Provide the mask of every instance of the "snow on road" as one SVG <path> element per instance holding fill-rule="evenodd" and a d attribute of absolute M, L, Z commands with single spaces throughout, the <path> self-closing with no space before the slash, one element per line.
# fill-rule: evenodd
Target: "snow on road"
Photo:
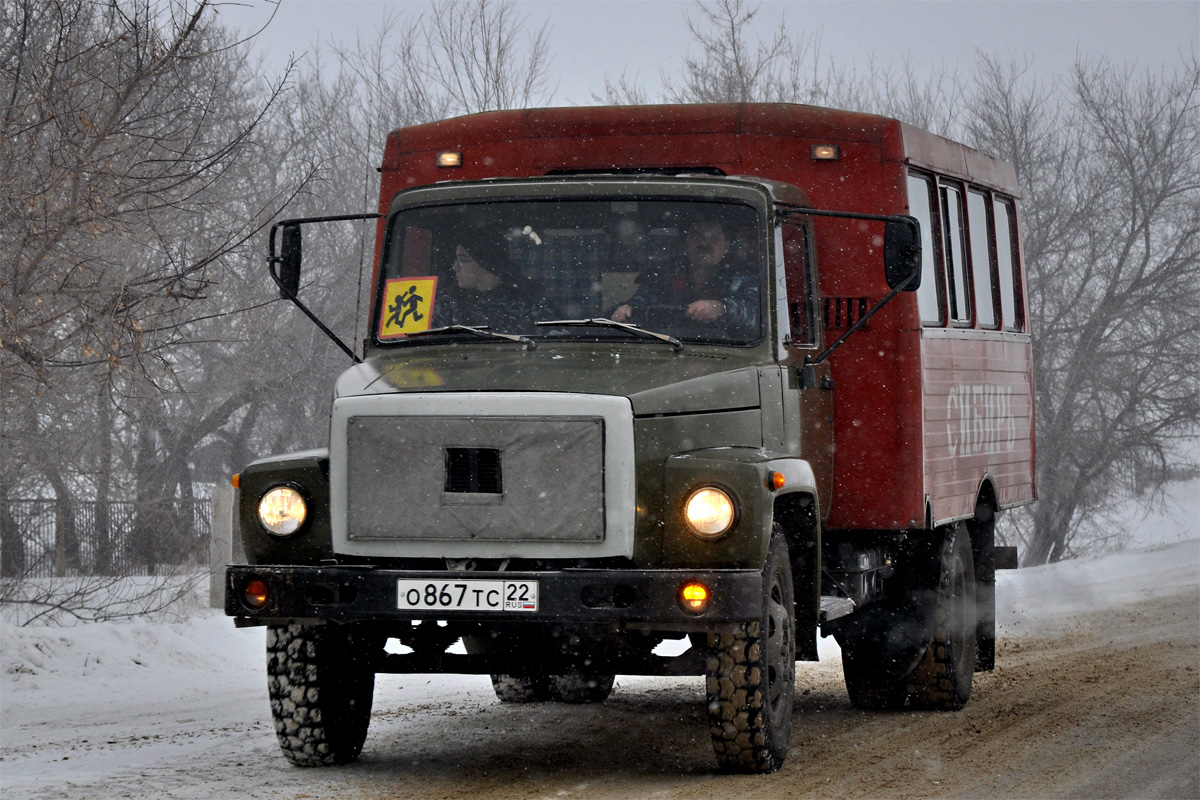
<path fill-rule="evenodd" d="M 640 772 L 674 772 L 671 785 L 700 792 L 715 778 L 706 759 L 707 737 L 699 679 L 621 678 L 611 701 L 601 707 L 564 709 L 561 705 L 517 710 L 497 703 L 486 676 L 381 676 L 376 689 L 375 715 L 353 791 L 347 791 L 343 771 L 291 769 L 277 752 L 265 694 L 263 628 L 238 629 L 216 612 L 198 609 L 190 619 L 173 623 L 90 624 L 71 628 L 19 627 L 0 622 L 0 796 L 7 798 L 161 797 L 170 798 L 277 797 L 390 796 L 386 779 L 371 775 L 372 764 L 402 765 L 409 756 L 394 747 L 409 747 L 413 762 L 439 758 L 440 749 L 422 745 L 443 730 L 456 737 L 456 757 L 483 762 L 472 783 L 445 790 L 449 794 L 525 797 L 571 793 L 571 745 L 579 736 L 619 751 L 624 735 L 604 728 L 659 719 L 680 741 L 678 751 Z M 997 585 L 1001 658 L 1077 616 L 1165 597 L 1186 609 L 1200 601 L 1200 537 L 1117 554 L 1001 574 Z M 524 756 L 518 741 L 531 733 L 522 726 L 562 728 L 548 742 L 565 748 L 560 757 L 513 770 L 511 762 Z M 583 766 L 594 788 L 627 768 L 638 773 L 640 760 L 617 753 L 596 755 Z M 800 686 L 817 675 L 838 692 L 839 656 L 832 640 L 822 640 L 822 663 L 798 665 Z M 527 776 L 498 795 L 474 785 L 487 779 L 489 762 L 509 762 L 509 783 Z M 535 775 L 550 763 L 563 768 L 565 783 L 542 786 Z M 635 790 L 618 784 L 590 796 L 617 796 Z M 637 796 L 655 793 L 658 777 L 638 784 Z"/>

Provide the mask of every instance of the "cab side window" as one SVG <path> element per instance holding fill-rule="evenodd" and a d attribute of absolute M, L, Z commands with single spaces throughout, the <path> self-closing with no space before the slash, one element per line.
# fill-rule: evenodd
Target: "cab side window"
<path fill-rule="evenodd" d="M 932 180 L 925 176 L 910 173 L 908 177 L 909 213 L 920 222 L 922 253 L 922 273 L 921 284 L 917 292 L 920 317 L 925 325 L 941 325 L 944 318 L 942 307 L 942 279 L 939 254 L 935 247 L 934 222 L 932 195 Z"/>
<path fill-rule="evenodd" d="M 781 225 L 786 279 L 787 307 L 791 344 L 799 346 L 815 344 L 813 296 L 809 263 L 806 228 L 799 224 L 788 222 Z"/>

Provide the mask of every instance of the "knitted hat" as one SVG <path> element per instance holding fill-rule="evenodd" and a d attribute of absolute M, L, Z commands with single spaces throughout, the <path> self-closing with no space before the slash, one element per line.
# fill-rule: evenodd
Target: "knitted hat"
<path fill-rule="evenodd" d="M 455 239 L 456 246 L 460 246 L 487 271 L 505 280 L 512 280 L 518 276 L 518 272 L 508 257 L 509 249 L 507 240 L 496 232 L 483 229 L 468 228 L 460 231 Z"/>

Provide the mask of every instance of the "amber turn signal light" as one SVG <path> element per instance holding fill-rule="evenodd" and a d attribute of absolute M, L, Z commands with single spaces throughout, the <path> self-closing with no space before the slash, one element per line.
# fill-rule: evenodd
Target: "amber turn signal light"
<path fill-rule="evenodd" d="M 710 593 L 708 587 L 698 582 L 689 582 L 681 587 L 679 594 L 679 601 L 684 610 L 697 615 L 707 610 L 710 602 Z"/>
<path fill-rule="evenodd" d="M 260 579 L 255 578 L 246 583 L 243 594 L 245 604 L 252 609 L 262 609 L 266 604 L 269 597 L 269 592 L 267 583 Z"/>

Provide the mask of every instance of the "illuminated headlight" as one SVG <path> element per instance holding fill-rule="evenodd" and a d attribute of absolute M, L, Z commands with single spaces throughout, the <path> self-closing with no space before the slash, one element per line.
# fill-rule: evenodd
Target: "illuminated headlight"
<path fill-rule="evenodd" d="M 736 514 L 736 508 L 732 498 L 726 492 L 714 487 L 706 487 L 693 492 L 686 502 L 684 511 L 686 522 L 694 534 L 702 538 L 715 539 L 725 534 L 733 525 Z"/>
<path fill-rule="evenodd" d="M 260 502 L 258 512 L 260 521 L 267 531 L 277 536 L 287 536 L 297 532 L 306 519 L 307 511 L 305 500 L 297 490 L 288 486 L 276 486 L 264 494 Z"/>

